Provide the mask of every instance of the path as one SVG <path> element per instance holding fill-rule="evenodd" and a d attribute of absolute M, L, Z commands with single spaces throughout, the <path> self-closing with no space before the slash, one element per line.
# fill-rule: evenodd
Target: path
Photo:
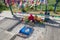
<path fill-rule="evenodd" d="M 57 22 L 50 25 L 51 24 L 47 24 L 46 27 L 46 33 L 45 40 L 60 40 L 60 20 L 59 23 Z M 54 26 L 54 24 L 55 24 L 55 25 Z"/>

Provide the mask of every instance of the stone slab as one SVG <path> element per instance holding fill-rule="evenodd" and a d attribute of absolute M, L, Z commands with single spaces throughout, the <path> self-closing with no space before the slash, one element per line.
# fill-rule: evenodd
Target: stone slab
<path fill-rule="evenodd" d="M 6 18 L 6 19 L 1 20 L 0 23 L 0 28 L 1 28 L 6 30 L 12 27 L 18 23 L 20 21 L 11 19 Z"/>

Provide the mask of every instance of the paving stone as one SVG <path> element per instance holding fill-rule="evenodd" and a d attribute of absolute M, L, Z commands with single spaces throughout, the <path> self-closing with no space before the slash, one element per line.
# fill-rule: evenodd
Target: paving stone
<path fill-rule="evenodd" d="M 25 24 L 20 24 L 16 26 L 11 32 L 17 34 L 19 31 L 24 25 Z"/>
<path fill-rule="evenodd" d="M 6 29 L 8 29 L 15 25 L 20 21 L 16 20 L 8 19 L 3 19 L 0 23 L 0 28 L 8 30 Z"/>
<path fill-rule="evenodd" d="M 5 31 L 1 31 L 0 34 L 0 40 L 10 40 L 11 38 L 12 36 L 13 38 L 13 34 L 9 33 L 8 33 Z"/>
<path fill-rule="evenodd" d="M 2 20 L 6 17 L 0 17 L 0 20 Z"/>
<path fill-rule="evenodd" d="M 4 31 L 4 30 L 0 28 L 0 32 L 3 31 Z"/>

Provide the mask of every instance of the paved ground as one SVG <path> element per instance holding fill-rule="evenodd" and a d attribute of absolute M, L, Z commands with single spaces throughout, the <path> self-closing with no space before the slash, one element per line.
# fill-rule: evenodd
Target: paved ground
<path fill-rule="evenodd" d="M 45 28 L 46 26 L 46 34 L 45 37 L 46 35 L 45 40 L 60 40 L 60 23 L 56 22 L 54 23 L 55 22 L 51 22 L 51 23 L 46 25 Z M 60 22 L 60 21 L 59 20 L 59 22 Z"/>
<path fill-rule="evenodd" d="M 6 17 L 0 17 L 0 20 L 4 19 Z"/>
<path fill-rule="evenodd" d="M 12 18 L 14 17 L 9 15 L 11 14 L 6 15 L 6 12 L 5 14 L 1 14 L 0 16 L 3 16 L 4 18 L 3 17 L 0 21 L 0 31 L 1 29 L 0 34 L 1 35 L 0 40 L 12 40 L 13 37 L 14 39 L 14 35 L 18 33 L 18 32 L 23 26 L 24 25 L 26 24 L 23 24 L 15 25 L 18 24 L 19 21 L 18 20 L 10 19 L 9 18 Z M 37 26 L 32 27 L 34 28 L 34 32 L 33 33 L 30 37 L 25 39 L 21 37 L 17 36 L 16 37 L 14 40 L 41 40 L 39 39 L 43 40 L 45 35 L 44 36 L 45 32 L 45 28 L 41 26 L 39 26 L 41 27 Z M 7 19 L 6 16 L 7 17 L 8 17 Z M 4 13 L 4 12 L 3 11 L 3 13 Z M 8 13 L 8 12 L 7 11 L 7 13 Z M 12 28 L 13 28 L 13 29 L 12 30 Z M 37 36 L 36 37 L 36 35 L 37 35 Z"/>
<path fill-rule="evenodd" d="M 5 17 L 13 18 L 12 17 L 14 16 L 12 16 L 10 11 L 4 11 L 2 12 L 1 12 L 0 16 Z"/>
<path fill-rule="evenodd" d="M 60 40 L 60 28 L 50 27 L 52 26 L 47 26 L 46 28 L 47 30 L 45 40 Z"/>
<path fill-rule="evenodd" d="M 13 40 L 40 40 L 40 39 L 43 40 L 45 35 L 45 27 L 42 26 L 39 27 L 39 26 L 35 26 L 33 27 L 34 28 L 34 30 L 32 34 L 29 38 L 24 39 L 23 37 L 16 36 L 16 37 L 14 35 L 17 34 L 19 31 L 25 24 L 18 24 L 18 25 L 16 25 L 16 22 L 19 22 L 17 20 L 16 21 L 15 20 L 13 21 L 12 19 L 11 20 L 10 19 L 9 20 L 8 19 L 2 22 L 2 24 L 0 24 L 0 29 L 1 31 L 0 31 L 0 35 L 1 35 L 0 40 L 12 40 L 12 38 L 14 38 Z M 8 21 L 10 22 L 8 23 Z M 14 26 L 15 24 L 16 26 Z M 13 29 L 11 29 L 12 27 Z M 13 22 L 13 23 L 12 23 Z M 13 28 L 14 27 L 14 28 Z M 10 30 L 9 30 L 10 29 Z M 14 37 L 15 37 L 15 38 Z"/>
<path fill-rule="evenodd" d="M 19 24 L 19 21 L 18 20 L 10 19 L 4 19 L 5 17 L 11 18 L 12 18 L 14 17 L 10 14 L 9 14 L 6 16 L 6 14 L 2 14 L 4 15 L 1 14 L 0 16 L 3 15 L 1 16 L 5 16 L 4 17 L 0 17 L 0 40 L 60 40 L 60 34 L 59 36 L 60 32 L 60 20 L 54 20 L 56 19 L 50 20 L 48 20 L 50 21 L 44 24 L 46 25 L 42 26 L 36 26 L 32 27 L 34 28 L 34 31 L 30 37 L 25 39 L 26 38 L 18 37 L 20 36 L 15 36 L 13 35 L 17 34 L 22 27 L 23 26 L 26 24 Z M 7 13 L 8 13 L 8 12 L 7 11 Z M 18 24 L 18 25 L 17 26 L 17 24 Z M 13 29 L 12 30 L 12 28 L 13 28 Z"/>
<path fill-rule="evenodd" d="M 29 38 L 26 38 L 26 39 L 22 37 L 16 36 L 14 40 L 39 40 L 43 40 L 45 35 L 44 36 L 45 32 L 45 28 L 43 28 L 36 26 L 38 27 L 33 27 L 34 30 L 32 34 Z M 19 32 L 17 31 L 19 30 L 23 27 L 21 26 L 25 24 L 20 24 L 15 27 L 17 28 L 15 28 L 10 32 L 15 33 Z M 31 27 L 31 26 L 30 25 L 30 27 Z M 19 39 L 17 39 L 17 38 L 18 38 Z M 12 40 L 12 39 L 11 38 L 11 40 Z"/>

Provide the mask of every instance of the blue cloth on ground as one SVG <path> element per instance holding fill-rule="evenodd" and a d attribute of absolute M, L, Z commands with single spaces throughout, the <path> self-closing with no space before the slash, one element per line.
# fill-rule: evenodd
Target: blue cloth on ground
<path fill-rule="evenodd" d="M 24 27 L 18 32 L 26 35 L 30 35 L 33 31 L 33 29 L 29 27 L 24 26 Z"/>

